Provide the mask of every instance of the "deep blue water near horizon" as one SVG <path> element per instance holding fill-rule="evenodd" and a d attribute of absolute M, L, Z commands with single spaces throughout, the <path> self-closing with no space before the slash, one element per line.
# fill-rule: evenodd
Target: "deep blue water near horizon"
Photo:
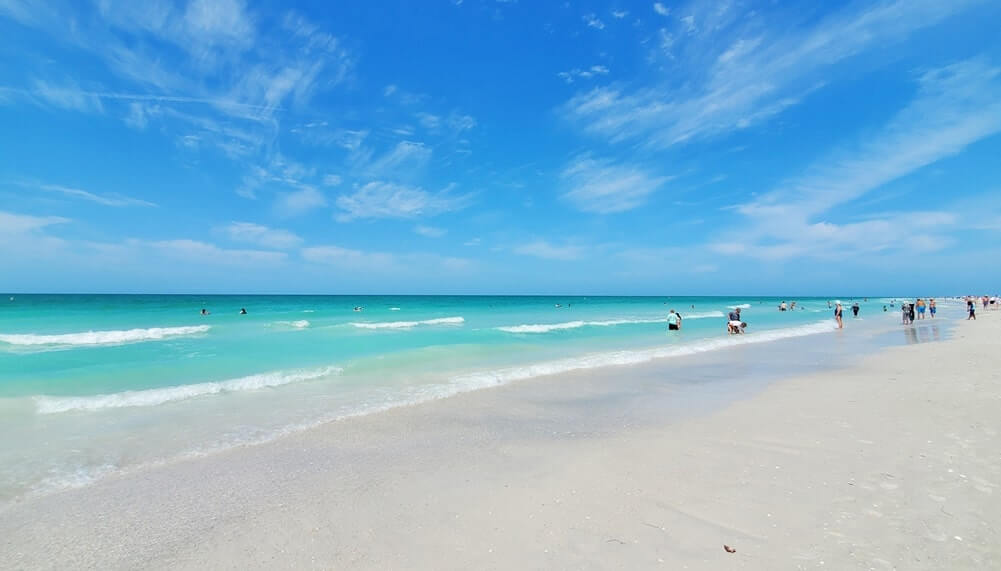
<path fill-rule="evenodd" d="M 781 339 L 830 334 L 834 327 L 827 298 L 800 298 L 794 311 L 778 312 L 779 297 L 478 296 L 5 294 L 0 301 L 0 428 L 12 445 L 0 449 L 0 501 L 89 482 L 115 471 L 267 440 L 328 421 L 505 383 L 565 372 L 639 363 L 725 349 L 735 344 L 762 344 Z M 882 312 L 890 298 L 859 298 L 862 319 L 849 324 L 855 328 L 885 326 L 900 318 L 896 312 Z M 747 336 L 726 336 L 724 315 L 731 307 L 742 307 Z M 684 316 L 682 332 L 667 332 L 666 315 L 672 307 Z"/>

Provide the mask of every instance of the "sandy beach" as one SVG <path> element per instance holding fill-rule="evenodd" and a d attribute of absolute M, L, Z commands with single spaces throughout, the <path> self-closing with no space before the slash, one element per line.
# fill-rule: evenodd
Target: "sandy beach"
<path fill-rule="evenodd" d="M 713 356 L 691 362 L 707 371 L 697 392 L 664 389 L 657 381 L 674 362 L 539 379 L 339 422 L 270 442 L 109 478 L 93 485 L 15 503 L 0 510 L 0 567 L 6 569 L 125 568 L 261 569 L 989 569 L 1001 567 L 1001 356 L 997 351 L 1000 314 L 986 311 L 976 322 L 958 322 L 947 341 L 896 346 L 822 372 L 796 374 L 765 384 L 745 384 L 728 370 L 712 369 Z"/>

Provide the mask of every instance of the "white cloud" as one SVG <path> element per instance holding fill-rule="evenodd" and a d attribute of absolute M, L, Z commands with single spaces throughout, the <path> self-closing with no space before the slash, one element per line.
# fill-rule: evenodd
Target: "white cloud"
<path fill-rule="evenodd" d="M 637 207 L 644 203 L 648 197 L 670 179 L 666 177 L 653 175 L 640 168 L 628 165 L 613 164 L 609 161 L 596 159 L 586 155 L 573 159 L 563 170 L 561 177 L 569 189 L 562 196 L 575 205 L 579 210 L 604 214 L 627 211 Z"/>
<path fill-rule="evenodd" d="M 280 229 L 273 229 L 266 226 L 248 222 L 234 222 L 220 229 L 231 241 L 254 244 L 266 248 L 281 250 L 297 247 L 303 241 L 300 237 L 289 231 Z"/>
<path fill-rule="evenodd" d="M 423 225 L 419 225 L 414 228 L 414 232 L 422 236 L 433 238 L 438 238 L 444 236 L 448 231 L 442 228 Z"/>
<path fill-rule="evenodd" d="M 693 15 L 687 15 L 678 19 L 684 24 L 685 31 L 691 34 L 696 33 L 697 29 L 695 24 L 695 20 Z"/>
<path fill-rule="evenodd" d="M 479 246 L 481 243 L 481 239 L 477 237 L 478 238 L 473 238 L 463 243 L 464 246 L 471 247 Z"/>
<path fill-rule="evenodd" d="M 303 259 L 314 264 L 329 266 L 343 270 L 361 271 L 390 274 L 397 280 L 402 276 L 415 277 L 421 275 L 439 275 L 443 273 L 465 275 L 474 267 L 473 263 L 466 259 L 422 253 L 395 253 L 357 250 L 334 245 L 324 245 L 304 248 L 300 252 Z"/>
<path fill-rule="evenodd" d="M 609 73 L 609 69 L 603 65 L 594 65 L 589 68 L 583 69 L 575 68 L 569 71 L 557 73 L 557 76 L 564 80 L 566 83 L 571 84 L 576 80 L 581 79 L 589 79 L 601 75 L 606 75 Z"/>
<path fill-rule="evenodd" d="M 368 165 L 367 172 L 375 177 L 386 177 L 396 173 L 405 172 L 412 172 L 424 168 L 430 160 L 432 155 L 432 150 L 421 142 L 401 141 L 391 150 Z"/>
<path fill-rule="evenodd" d="M 854 199 L 871 190 L 948 156 L 959 153 L 970 144 L 1001 131 L 1001 68 L 989 66 L 984 60 L 974 59 L 927 72 L 919 78 L 920 90 L 917 97 L 891 120 L 878 135 L 868 137 L 854 148 L 837 152 L 810 169 L 804 176 L 790 181 L 781 188 L 740 209 L 746 214 L 753 215 L 784 208 L 788 199 L 795 199 L 798 206 L 807 214 L 819 213 L 835 205 Z"/>
<path fill-rule="evenodd" d="M 698 69 L 698 74 L 679 74 L 694 80 L 664 82 L 634 89 L 623 86 L 597 88 L 574 96 L 563 107 L 564 115 L 586 132 L 604 137 L 611 142 L 638 141 L 648 147 L 662 149 L 682 142 L 719 136 L 760 123 L 799 103 L 809 93 L 825 84 L 832 67 L 862 52 L 878 49 L 908 37 L 913 32 L 933 25 L 966 8 L 973 0 L 944 3 L 934 0 L 899 0 L 851 5 L 816 22 L 792 30 L 762 31 L 747 14 L 740 14 L 730 5 L 677 19 L 676 30 L 661 30 L 661 50 L 670 60 L 670 67 L 685 72 Z M 686 38 L 684 49 L 675 54 L 676 37 L 693 32 L 697 20 L 702 33 Z"/>
<path fill-rule="evenodd" d="M 7 235 L 28 233 L 43 229 L 51 225 L 67 223 L 71 221 L 65 217 L 51 216 L 42 217 L 13 213 L 4 211 L 0 211 L 0 234 L 5 234 Z"/>
<path fill-rule="evenodd" d="M 341 185 L 342 179 L 340 176 L 332 174 L 328 174 L 323 177 L 322 182 L 323 186 L 333 187 Z"/>
<path fill-rule="evenodd" d="M 100 98 L 92 94 L 82 91 L 76 84 L 68 83 L 62 86 L 57 86 L 42 80 L 35 80 L 31 92 L 46 104 L 63 109 L 84 112 L 95 112 L 100 113 L 104 111 Z"/>
<path fill-rule="evenodd" d="M 457 112 L 453 112 L 449 114 L 447 121 L 448 126 L 457 134 L 475 128 L 477 124 L 476 119 L 470 115 Z"/>
<path fill-rule="evenodd" d="M 339 196 L 336 200 L 336 206 L 345 212 L 337 216 L 337 220 L 344 222 L 356 219 L 375 218 L 413 218 L 423 216 L 433 216 L 444 212 L 458 210 L 468 205 L 471 197 L 467 195 L 453 196 L 446 191 L 432 193 L 417 187 L 377 181 L 365 184 L 353 193 Z"/>
<path fill-rule="evenodd" d="M 670 14 L 670 10 L 663 4 L 659 2 L 655 2 L 653 5 L 653 11 L 662 16 L 667 16 Z"/>
<path fill-rule="evenodd" d="M 36 187 L 45 191 L 57 193 L 112 207 L 139 206 L 153 207 L 158 206 L 154 203 L 116 194 L 99 195 L 83 190 L 59 185 L 49 184 L 41 184 Z M 33 185 L 23 185 L 26 186 L 35 186 Z"/>
<path fill-rule="evenodd" d="M 954 213 L 917 211 L 874 214 L 864 219 L 837 223 L 822 219 L 834 208 L 849 203 L 890 182 L 911 174 L 942 159 L 959 153 L 969 145 L 1001 132 L 1001 68 L 991 67 L 984 60 L 974 59 L 927 72 L 919 78 L 920 89 L 915 99 L 895 115 L 879 132 L 869 135 L 856 145 L 833 153 L 797 177 L 752 202 L 738 206 L 737 211 L 747 217 L 739 238 L 724 238 L 712 248 L 722 254 L 742 253 L 763 259 L 776 260 L 799 256 L 825 256 L 880 252 L 903 248 L 932 252 L 951 243 L 940 231 L 955 227 L 959 219 Z"/>
<path fill-rule="evenodd" d="M 150 242 L 135 241 L 136 244 L 146 246 L 163 255 L 197 265 L 208 264 L 214 265 L 257 266 L 265 265 L 269 266 L 283 263 L 287 258 L 287 253 L 257 250 L 225 249 L 209 243 L 186 239 L 176 239 Z"/>
<path fill-rule="evenodd" d="M 441 124 L 441 119 L 439 116 L 425 112 L 418 112 L 416 116 L 421 126 L 427 129 L 437 129 Z"/>
<path fill-rule="evenodd" d="M 148 123 L 148 114 L 146 110 L 146 106 L 142 103 L 138 102 L 131 102 L 129 105 L 129 111 L 124 120 L 127 126 L 141 130 L 145 129 Z"/>
<path fill-rule="evenodd" d="M 629 13 L 628 11 L 620 10 L 613 10 L 611 13 L 614 19 L 624 19 Z"/>
<path fill-rule="evenodd" d="M 309 262 L 352 267 L 376 267 L 387 269 L 395 263 L 395 257 L 391 254 L 376 252 L 366 252 L 333 245 L 306 247 L 300 252 L 303 259 Z"/>
<path fill-rule="evenodd" d="M 605 25 L 593 12 L 582 17 L 587 26 L 593 28 L 600 30 L 604 29 Z"/>
<path fill-rule="evenodd" d="M 298 190 L 290 192 L 280 193 L 275 202 L 276 211 L 283 216 L 294 216 L 305 213 L 307 211 L 327 205 L 327 200 L 324 194 L 318 190 L 310 186 L 306 186 Z"/>
<path fill-rule="evenodd" d="M 545 259 L 558 260 L 576 260 L 582 258 L 586 251 L 583 247 L 569 245 L 557 246 L 543 240 L 536 241 L 515 247 L 513 251 L 518 254 L 532 256 Z"/>

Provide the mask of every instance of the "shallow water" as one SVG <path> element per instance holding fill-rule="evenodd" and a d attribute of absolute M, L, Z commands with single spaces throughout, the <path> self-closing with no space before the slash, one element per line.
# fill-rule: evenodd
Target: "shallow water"
<path fill-rule="evenodd" d="M 804 354 L 829 355 L 823 344 L 865 339 L 868 346 L 880 345 L 877 333 L 896 327 L 896 313 L 882 313 L 885 298 L 862 302 L 862 319 L 848 319 L 852 336 L 834 333 L 826 299 L 797 299 L 797 311 L 778 312 L 776 298 L 285 296 L 83 296 L 18 295 L 0 306 L 0 428 L 11 444 L 0 450 L 0 500 L 86 484 L 109 473 L 267 440 L 333 420 L 496 385 L 562 373 L 703 356 L 709 364 L 717 353 L 721 362 L 743 364 L 742 376 L 769 360 L 754 357 L 797 339 L 820 339 L 815 354 L 802 349 L 785 364 L 802 363 Z M 726 336 L 723 314 L 740 305 L 749 330 L 745 336 Z M 667 309 L 675 308 L 685 316 L 682 332 L 666 332 Z M 699 374 L 678 371 L 677 382 L 689 382 Z M 922 340 L 921 329 L 914 329 L 914 339 Z"/>

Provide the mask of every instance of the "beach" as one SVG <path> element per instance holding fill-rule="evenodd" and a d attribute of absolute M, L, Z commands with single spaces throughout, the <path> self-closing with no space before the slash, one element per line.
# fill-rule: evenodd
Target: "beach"
<path fill-rule="evenodd" d="M 802 362 L 788 370 L 754 364 L 762 353 L 708 354 L 542 377 L 325 424 L 254 446 L 243 446 L 108 477 L 89 485 L 19 501 L 0 508 L 0 567 L 7 569 L 89 568 L 542 569 L 985 569 L 1001 567 L 1001 468 L 998 405 L 1001 400 L 1001 358 L 997 353 L 998 313 L 985 312 L 974 322 L 959 322 L 939 343 L 919 333 L 895 332 L 899 342 L 858 358 L 836 346 L 851 331 L 824 333 L 823 343 L 794 339 L 771 343 L 772 355 L 803 353 Z M 666 385 L 657 381 L 678 368 L 700 375 L 690 386 Z M 836 360 L 811 373 L 809 363 L 832 353 Z M 734 375 L 734 361 L 750 371 Z"/>

